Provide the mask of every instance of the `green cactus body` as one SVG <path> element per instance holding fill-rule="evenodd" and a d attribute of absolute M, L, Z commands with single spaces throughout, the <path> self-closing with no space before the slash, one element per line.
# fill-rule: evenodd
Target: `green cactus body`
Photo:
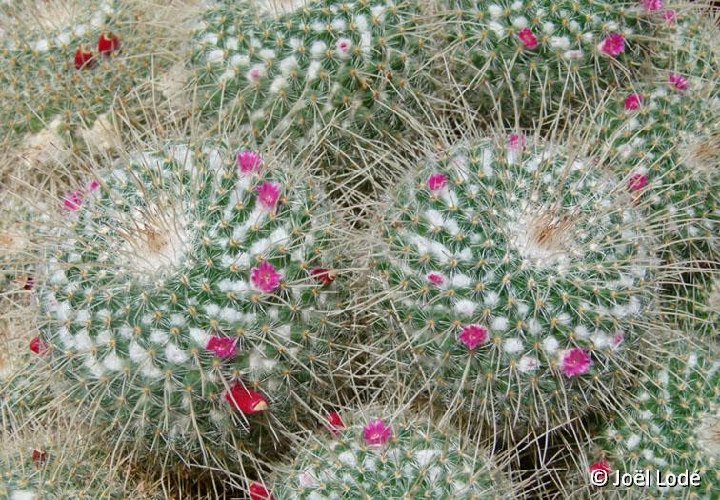
<path fill-rule="evenodd" d="M 393 114 L 403 103 L 414 68 L 414 58 L 423 42 L 413 34 L 413 18 L 419 6 L 408 1 L 361 0 L 348 3 L 320 0 L 310 1 L 294 10 L 257 14 L 253 3 L 233 2 L 208 12 L 196 36 L 197 48 L 193 61 L 199 87 L 206 97 L 205 110 L 211 113 L 223 111 L 223 117 L 247 126 L 258 139 L 286 134 L 297 140 L 321 134 L 326 126 L 331 129 L 328 137 L 334 140 L 340 130 L 368 138 L 395 131 L 399 122 Z"/>
<path fill-rule="evenodd" d="M 55 428 L 37 430 L 31 434 L 29 430 L 14 435 L 2 436 L 0 452 L 0 498 L 11 500 L 46 500 L 124 498 L 131 494 L 133 498 L 151 499 L 161 497 L 158 492 L 152 492 L 130 481 L 124 481 L 117 469 L 113 469 L 107 462 L 107 458 L 100 449 L 93 449 L 88 438 L 81 431 Z"/>
<path fill-rule="evenodd" d="M 512 490 L 507 479 L 502 478 L 493 460 L 483 453 L 464 449 L 458 436 L 440 429 L 431 422 L 416 416 L 401 416 L 393 419 L 371 418 L 367 414 L 356 416 L 355 422 L 347 427 L 333 429 L 333 433 L 324 437 L 312 437 L 305 443 L 290 467 L 278 474 L 271 494 L 279 500 L 294 498 L 308 499 L 373 498 L 486 498 L 512 497 Z"/>
<path fill-rule="evenodd" d="M 578 101 L 587 103 L 597 99 L 608 87 L 616 85 L 639 72 L 645 49 L 654 37 L 663 38 L 665 29 L 661 18 L 645 10 L 640 2 L 584 1 L 501 0 L 490 2 L 480 2 L 473 0 L 452 0 L 446 3 L 450 15 L 446 41 L 454 79 L 467 91 L 462 95 L 474 105 L 485 108 L 500 106 L 505 116 L 511 118 L 517 113 L 530 124 L 541 111 L 549 112 L 560 103 Z"/>
<path fill-rule="evenodd" d="M 518 429 L 520 424 L 543 425 L 567 421 L 567 417 L 607 402 L 609 391 L 623 380 L 628 366 L 632 366 L 644 327 L 652 321 L 652 313 L 646 309 L 655 292 L 652 247 L 649 231 L 623 190 L 612 178 L 603 178 L 588 159 L 571 157 L 560 147 L 536 144 L 524 146 L 525 137 L 513 134 L 507 145 L 484 139 L 460 146 L 439 161 L 427 161 L 411 181 L 400 188 L 382 223 L 386 246 L 377 257 L 378 276 L 385 285 L 386 304 L 396 310 L 401 324 L 392 340 L 402 358 L 423 374 L 430 389 L 444 394 L 447 406 Z"/>
<path fill-rule="evenodd" d="M 0 114 L 5 136 L 0 138 L 13 144 L 24 138 L 23 145 L 29 149 L 47 147 L 46 143 L 53 142 L 56 150 L 69 149 L 64 142 L 70 140 L 79 147 L 103 147 L 94 142 L 113 140 L 105 138 L 115 132 L 108 114 L 115 99 L 120 99 L 123 109 L 128 107 L 124 99 L 148 76 L 152 65 L 157 69 L 163 66 L 163 56 L 152 57 L 159 33 L 148 34 L 148 28 L 141 23 L 142 12 L 128 3 L 106 0 L 44 2 L 19 2 L 0 6 L 0 10 L 11 22 L 0 42 L 0 64 L 4 70 L 0 74 Z M 28 153 L 23 151 L 22 156 L 27 157 Z"/>
<path fill-rule="evenodd" d="M 653 371 L 643 377 L 642 382 L 630 403 L 631 414 L 615 420 L 604 434 L 602 445 L 611 468 L 621 472 L 650 471 L 651 485 L 649 490 L 638 488 L 634 491 L 626 489 L 622 492 L 645 498 L 650 493 L 659 496 L 696 494 L 700 498 L 713 498 L 720 489 L 720 380 L 719 371 L 720 363 L 711 356 L 699 352 L 679 354 L 669 359 L 663 369 Z M 686 488 L 662 488 L 655 482 L 657 470 L 663 475 L 670 473 L 678 474 L 686 471 L 697 472 L 701 475 L 701 486 Z"/>
<path fill-rule="evenodd" d="M 57 229 L 53 238 L 61 240 L 57 256 L 50 263 L 46 284 L 40 292 L 48 316 L 42 339 L 51 347 L 47 358 L 52 372 L 64 375 L 73 398 L 93 404 L 97 422 L 108 423 L 145 447 L 196 458 L 199 453 L 256 442 L 247 436 L 269 428 L 279 440 L 309 410 L 317 408 L 312 399 L 326 388 L 332 366 L 328 325 L 324 311 L 333 309 L 334 271 L 322 268 L 329 258 L 325 248 L 330 219 L 320 210 L 320 195 L 297 167 L 293 176 L 279 165 L 250 151 L 239 152 L 237 166 L 226 150 L 204 146 L 191 150 L 186 146 L 171 145 L 159 151 L 131 156 L 129 163 L 67 196 L 63 202 L 68 224 Z"/>
<path fill-rule="evenodd" d="M 628 189 L 641 201 L 645 202 L 649 218 L 663 218 L 669 221 L 662 228 L 664 258 L 672 262 L 716 260 L 720 255 L 720 241 L 717 236 L 720 225 L 720 176 L 716 168 L 720 153 L 720 99 L 707 95 L 708 86 L 699 79 L 671 72 L 662 74 L 663 81 L 657 84 L 639 85 L 630 91 L 618 92 L 603 112 L 600 141 L 610 149 L 607 155 L 609 168 L 626 179 Z"/>
<path fill-rule="evenodd" d="M 694 337 L 699 335 L 719 338 L 720 332 L 720 277 L 711 273 L 696 273 L 692 278 L 681 284 L 677 284 L 669 288 L 663 295 L 663 310 L 668 322 L 677 326 L 681 330 Z"/>
<path fill-rule="evenodd" d="M 663 71 L 675 73 L 694 79 L 692 86 L 696 92 L 703 82 L 706 89 L 711 89 L 714 82 L 720 80 L 720 51 L 717 46 L 717 38 L 720 33 L 720 29 L 714 24 L 712 15 L 707 12 L 707 6 L 700 2 L 700 8 L 695 5 L 683 2 L 681 10 L 667 9 L 665 13 L 669 23 L 675 27 L 667 33 L 667 41 L 669 45 L 666 50 L 657 51 L 652 54 L 652 63 L 654 67 Z"/>

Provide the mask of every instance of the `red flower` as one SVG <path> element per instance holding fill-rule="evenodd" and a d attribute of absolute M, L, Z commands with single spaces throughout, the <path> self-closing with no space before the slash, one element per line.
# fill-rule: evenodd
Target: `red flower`
<path fill-rule="evenodd" d="M 37 355 L 41 355 L 45 354 L 48 350 L 49 346 L 43 339 L 38 336 L 31 340 L 29 345 L 31 351 Z"/>
<path fill-rule="evenodd" d="M 338 412 L 331 412 L 328 417 L 328 422 L 330 429 L 333 434 L 337 434 L 341 430 L 346 428 L 346 427 L 341 417 Z"/>
<path fill-rule="evenodd" d="M 262 394 L 248 389 L 240 382 L 236 382 L 235 384 L 225 396 L 226 401 L 235 409 L 245 414 L 250 415 L 266 411 L 269 407 L 268 402 Z"/>
<path fill-rule="evenodd" d="M 83 69 L 90 69 L 94 67 L 96 63 L 94 55 L 91 51 L 86 51 L 81 45 L 75 53 L 74 62 L 76 69 L 80 70 Z"/>
<path fill-rule="evenodd" d="M 647 186 L 648 182 L 648 176 L 638 173 L 637 173 L 630 176 L 628 183 L 628 187 L 631 191 L 636 192 L 641 190 Z"/>
<path fill-rule="evenodd" d="M 321 283 L 325 285 L 330 285 L 336 278 L 335 274 L 331 271 L 323 268 L 315 268 L 310 271 L 311 276 Z"/>
<path fill-rule="evenodd" d="M 251 500 L 273 500 L 274 498 L 270 491 L 264 486 L 260 483 L 255 482 L 250 485 L 249 492 Z"/>
<path fill-rule="evenodd" d="M 644 101 L 644 97 L 642 95 L 635 93 L 628 95 L 625 101 L 624 106 L 626 111 L 634 111 L 640 109 Z"/>
<path fill-rule="evenodd" d="M 538 47 L 539 43 L 535 35 L 530 28 L 524 28 L 519 32 L 517 36 L 521 41 L 526 49 L 532 50 Z"/>
<path fill-rule="evenodd" d="M 45 464 L 47 460 L 47 454 L 45 451 L 39 450 L 35 449 L 37 450 L 33 450 L 32 457 L 32 459 L 36 467 L 39 467 Z"/>
<path fill-rule="evenodd" d="M 106 34 L 102 33 L 98 41 L 98 52 L 104 55 L 108 55 L 114 51 L 118 50 L 120 47 L 120 39 L 115 35 L 111 33 Z"/>
<path fill-rule="evenodd" d="M 608 460 L 604 459 L 591 465 L 589 468 L 590 473 L 592 473 L 597 470 L 601 470 L 604 471 L 609 474 L 611 471 L 612 473 L 612 468 Z"/>
<path fill-rule="evenodd" d="M 217 357 L 223 359 L 229 359 L 234 357 L 237 352 L 237 338 L 233 338 L 216 336 L 212 336 L 209 340 L 206 346 L 206 349 L 213 352 Z"/>

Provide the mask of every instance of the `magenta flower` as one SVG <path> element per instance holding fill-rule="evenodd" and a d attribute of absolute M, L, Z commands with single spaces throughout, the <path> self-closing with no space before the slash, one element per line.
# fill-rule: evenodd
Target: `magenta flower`
<path fill-rule="evenodd" d="M 668 81 L 671 86 L 677 90 L 681 91 L 685 91 L 689 88 L 689 84 L 686 78 L 676 73 L 671 73 L 669 76 Z"/>
<path fill-rule="evenodd" d="M 475 349 L 479 345 L 487 342 L 489 338 L 489 334 L 487 329 L 478 325 L 471 325 L 464 327 L 458 339 L 471 350 Z"/>
<path fill-rule="evenodd" d="M 611 34 L 604 40 L 601 46 L 602 52 L 612 57 L 616 57 L 625 51 L 625 40 L 623 36 L 619 34 Z"/>
<path fill-rule="evenodd" d="M 648 182 L 648 178 L 645 174 L 635 173 L 630 176 L 628 183 L 628 187 L 631 191 L 636 192 L 641 190 L 647 186 Z"/>
<path fill-rule="evenodd" d="M 511 151 L 518 152 L 523 150 L 527 146 L 527 141 L 526 137 L 522 134 L 510 134 L 508 141 L 508 146 Z"/>
<path fill-rule="evenodd" d="M 537 38 L 530 28 L 526 27 L 519 32 L 517 36 L 523 44 L 525 49 L 532 50 L 538 47 L 539 43 Z"/>
<path fill-rule="evenodd" d="M 91 192 L 97 191 L 100 187 L 100 182 L 97 180 L 93 180 L 89 182 L 88 186 L 88 190 Z"/>
<path fill-rule="evenodd" d="M 209 339 L 206 349 L 213 352 L 218 357 L 222 359 L 229 359 L 234 357 L 237 352 L 237 338 L 233 338 L 214 336 Z"/>
<path fill-rule="evenodd" d="M 248 150 L 238 151 L 236 158 L 238 167 L 241 173 L 246 174 L 251 174 L 260 170 L 263 164 L 263 161 L 260 155 L 256 152 Z"/>
<path fill-rule="evenodd" d="M 564 356 L 563 356 L 561 368 L 564 375 L 568 377 L 573 377 L 587 373 L 592 365 L 592 361 L 588 352 L 580 348 L 574 348 L 565 352 Z"/>
<path fill-rule="evenodd" d="M 364 429 L 364 439 L 367 444 L 373 446 L 382 446 L 390 440 L 393 434 L 392 428 L 386 424 L 383 420 L 378 419 L 370 422 Z"/>
<path fill-rule="evenodd" d="M 663 0 L 642 0 L 642 4 L 645 10 L 652 12 L 664 10 L 664 4 Z"/>
<path fill-rule="evenodd" d="M 337 41 L 336 46 L 338 54 L 341 58 L 345 58 L 349 56 L 352 47 L 352 43 L 350 39 L 346 38 L 342 38 Z"/>
<path fill-rule="evenodd" d="M 430 176 L 427 183 L 428 187 L 430 191 L 435 192 L 443 189 L 447 186 L 448 179 L 446 175 L 439 173 L 437 173 Z"/>
<path fill-rule="evenodd" d="M 264 293 L 272 293 L 279 287 L 282 278 L 281 274 L 277 272 L 276 268 L 270 263 L 264 260 L 260 265 L 251 271 L 251 281 L 255 287 Z"/>
<path fill-rule="evenodd" d="M 618 348 L 624 341 L 624 337 L 623 333 L 620 332 L 613 336 L 613 342 L 612 340 L 613 348 Z"/>
<path fill-rule="evenodd" d="M 429 273 L 427 276 L 427 280 L 434 285 L 439 287 L 443 285 L 444 283 L 444 279 L 442 275 L 435 273 Z"/>
<path fill-rule="evenodd" d="M 64 208 L 70 211 L 77 211 L 81 206 L 83 202 L 83 194 L 81 190 L 76 190 L 66 195 L 63 201 Z"/>
<path fill-rule="evenodd" d="M 280 184 L 270 182 L 266 182 L 256 188 L 259 203 L 268 210 L 274 210 L 280 197 L 281 192 L 281 188 Z"/>
<path fill-rule="evenodd" d="M 625 111 L 635 111 L 639 109 L 642 105 L 644 101 L 644 97 L 642 95 L 635 93 L 628 95 L 625 101 Z"/>
<path fill-rule="evenodd" d="M 664 12 L 664 16 L 663 16 L 666 23 L 667 24 L 671 26 L 676 24 L 677 18 L 677 12 L 674 10 L 668 10 Z"/>

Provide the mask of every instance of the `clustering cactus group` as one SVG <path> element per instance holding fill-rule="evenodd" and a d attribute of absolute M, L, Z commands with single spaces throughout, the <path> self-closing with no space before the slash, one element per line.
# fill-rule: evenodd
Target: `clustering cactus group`
<path fill-rule="evenodd" d="M 227 0 L 132 1 L 0 0 L 0 496 L 13 498 L 454 498 L 712 496 L 720 484 L 720 371 L 720 238 L 720 30 L 711 10 L 685 0 L 491 0 Z M 599 473 L 636 473 L 654 476 L 698 471 L 702 483 L 681 489 L 600 486 L 590 480 Z"/>

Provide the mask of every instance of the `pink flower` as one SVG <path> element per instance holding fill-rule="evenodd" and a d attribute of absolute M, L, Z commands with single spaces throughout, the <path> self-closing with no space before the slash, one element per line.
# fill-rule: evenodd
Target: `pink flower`
<path fill-rule="evenodd" d="M 524 134 L 510 134 L 508 141 L 508 147 L 511 151 L 516 152 L 522 151 L 526 147 L 527 143 L 527 140 Z"/>
<path fill-rule="evenodd" d="M 88 190 L 91 192 L 97 191 L 100 187 L 100 182 L 97 180 L 93 180 L 88 183 Z"/>
<path fill-rule="evenodd" d="M 664 16 L 663 16 L 666 23 L 667 24 L 671 26 L 676 24 L 677 18 L 677 12 L 674 10 L 668 10 L 664 12 Z"/>
<path fill-rule="evenodd" d="M 337 52 L 340 58 L 346 58 L 349 56 L 352 45 L 351 40 L 346 38 L 340 38 L 336 44 Z"/>
<path fill-rule="evenodd" d="M 681 91 L 685 91 L 689 88 L 689 84 L 686 78 L 676 73 L 670 73 L 668 80 L 669 84 L 677 90 Z"/>
<path fill-rule="evenodd" d="M 478 325 L 471 325 L 464 327 L 458 339 L 471 350 L 475 349 L 479 345 L 487 342 L 489 338 L 489 334 L 486 328 Z"/>
<path fill-rule="evenodd" d="M 663 0 L 642 0 L 642 4 L 645 10 L 652 12 L 657 11 L 663 10 L 664 6 Z"/>
<path fill-rule="evenodd" d="M 207 343 L 206 349 L 213 352 L 218 358 L 225 359 L 233 358 L 237 352 L 237 338 L 230 338 L 226 337 L 212 336 Z"/>
<path fill-rule="evenodd" d="M 40 337 L 38 336 L 33 338 L 29 344 L 31 352 L 37 355 L 44 355 L 48 351 L 50 346 Z"/>
<path fill-rule="evenodd" d="M 517 36 L 521 41 L 526 49 L 532 50 L 538 47 L 539 43 L 535 35 L 530 28 L 526 27 L 519 32 Z"/>
<path fill-rule="evenodd" d="M 255 287 L 264 293 L 273 293 L 280 285 L 282 276 L 271 263 L 264 261 L 251 271 L 251 281 Z"/>
<path fill-rule="evenodd" d="M 647 186 L 648 182 L 648 178 L 645 174 L 635 173 L 630 176 L 628 183 L 628 187 L 631 191 L 636 192 L 641 190 Z"/>
<path fill-rule="evenodd" d="M 639 109 L 642 105 L 644 101 L 644 97 L 641 95 L 636 93 L 632 93 L 626 98 L 624 106 L 626 111 L 635 111 Z"/>
<path fill-rule="evenodd" d="M 625 51 L 625 40 L 623 36 L 619 34 L 610 34 L 602 43 L 601 48 L 602 52 L 612 57 L 616 57 Z"/>
<path fill-rule="evenodd" d="M 572 348 L 574 349 L 567 350 L 563 356 L 561 369 L 564 375 L 568 377 L 573 377 L 587 373 L 592 365 L 592 361 L 588 352 L 580 348 Z"/>
<path fill-rule="evenodd" d="M 63 201 L 64 208 L 70 211 L 76 211 L 82 206 L 83 200 L 83 194 L 81 190 L 76 190 L 66 195 Z"/>
<path fill-rule="evenodd" d="M 225 396 L 226 401 L 236 410 L 244 414 L 250 415 L 268 410 L 269 406 L 265 397 L 260 393 L 247 389 L 241 382 L 236 382 L 235 384 Z"/>
<path fill-rule="evenodd" d="M 270 182 L 266 182 L 256 188 L 256 190 L 260 204 L 268 210 L 274 210 L 278 202 L 281 192 L 281 188 L 280 184 Z"/>
<path fill-rule="evenodd" d="M 444 283 L 444 279 L 442 275 L 435 273 L 429 273 L 427 276 L 427 280 L 434 285 L 438 287 L 442 286 Z"/>
<path fill-rule="evenodd" d="M 260 155 L 256 152 L 247 150 L 238 151 L 236 158 L 238 167 L 243 174 L 251 174 L 259 171 L 263 165 L 263 161 Z"/>
<path fill-rule="evenodd" d="M 435 192 L 443 189 L 447 186 L 448 179 L 446 175 L 439 173 L 437 173 L 430 176 L 427 182 L 428 187 L 430 191 Z"/>
<path fill-rule="evenodd" d="M 330 430 L 333 434 L 338 434 L 340 430 L 345 429 L 346 427 L 341 417 L 338 412 L 331 412 L 328 417 L 328 422 Z"/>
<path fill-rule="evenodd" d="M 624 341 L 624 334 L 621 332 L 614 335 L 612 343 L 613 344 L 613 348 L 618 348 Z"/>
<path fill-rule="evenodd" d="M 367 444 L 373 446 L 382 446 L 389 441 L 393 434 L 391 427 L 385 424 L 383 420 L 378 419 L 370 422 L 364 429 L 364 439 Z"/>
<path fill-rule="evenodd" d="M 262 65 L 256 65 L 249 70 L 247 74 L 248 80 L 252 83 L 256 83 L 260 81 L 264 74 L 264 69 Z"/>

